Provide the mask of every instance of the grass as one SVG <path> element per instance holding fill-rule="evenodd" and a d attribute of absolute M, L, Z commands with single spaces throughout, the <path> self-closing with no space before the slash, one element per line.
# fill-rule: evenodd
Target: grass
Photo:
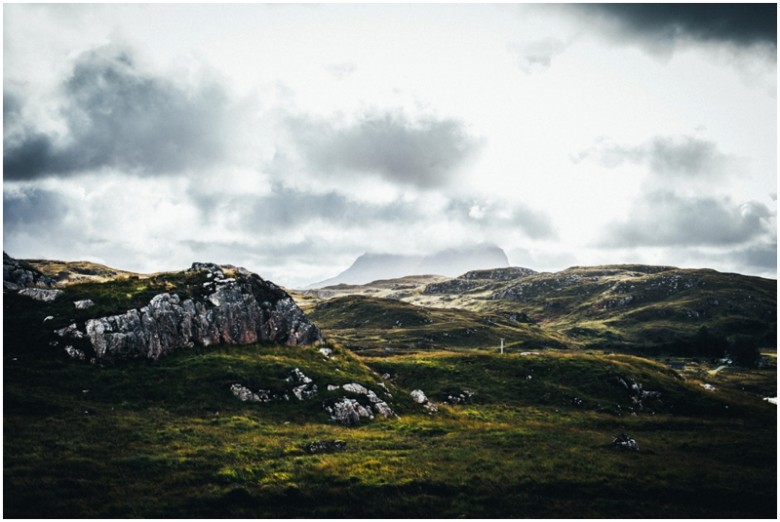
<path fill-rule="evenodd" d="M 729 313 L 696 319 L 679 312 L 702 303 L 683 291 L 649 302 L 654 282 L 669 271 L 637 267 L 572 269 L 572 275 L 601 278 L 579 289 L 561 288 L 547 306 L 541 294 L 526 302 L 495 301 L 480 295 L 472 310 L 416 306 L 396 300 L 354 295 L 306 302 L 309 316 L 322 328 L 335 357 L 325 358 L 316 347 L 283 347 L 267 344 L 184 349 L 155 361 L 102 365 L 69 360 L 62 349 L 48 346 L 54 329 L 143 305 L 163 290 L 192 296 L 203 284 L 199 274 L 176 273 L 68 285 L 58 300 L 44 304 L 12 293 L 4 294 L 3 403 L 4 495 L 3 516 L 11 518 L 288 518 L 776 518 L 777 408 L 761 398 L 777 395 L 777 351 L 765 349 L 762 368 L 719 367 L 712 360 L 624 353 L 630 339 L 695 332 L 701 324 L 738 331 L 773 327 L 760 313 L 774 302 L 766 281 L 753 281 L 747 286 L 704 270 L 697 276 L 707 290 L 704 301 Z M 358 382 L 386 399 L 399 416 L 345 427 L 330 420 L 322 401 L 345 395 L 367 400 L 326 386 Z M 316 399 L 244 404 L 229 389 L 234 383 L 282 394 L 293 386 L 285 380 L 292 368 L 299 368 L 319 386 Z M 634 307 L 600 310 L 605 291 L 632 278 L 648 283 L 647 300 Z M 345 450 L 311 455 L 305 446 L 317 440 L 344 440 Z M 662 394 L 636 405 L 620 379 Z M 433 416 L 410 398 L 413 389 L 422 389 L 440 408 Z M 622 432 L 636 438 L 639 452 L 616 450 L 609 443 Z M 447 397 L 467 389 L 474 394 L 463 404 L 447 404 Z M 71 301 L 90 298 L 96 305 L 79 311 Z M 534 276 L 541 287 L 554 285 L 554 277 Z M 506 338 L 506 354 L 497 354 L 499 338 Z M 673 361 L 686 363 L 679 373 L 667 367 Z M 727 281 L 716 291 L 713 276 Z"/>
<path fill-rule="evenodd" d="M 335 360 L 326 360 L 313 348 L 287 348 L 259 345 L 182 351 L 158 361 L 101 368 L 55 358 L 43 359 L 8 353 L 4 361 L 4 516 L 9 517 L 432 517 L 774 517 L 776 482 L 776 408 L 745 392 L 717 396 L 681 380 L 657 363 L 636 357 L 554 352 L 531 356 L 441 351 L 360 359 L 337 346 Z M 399 418 L 376 420 L 351 429 L 331 422 L 321 407 L 326 383 L 360 382 L 377 391 L 378 373 L 390 372 L 389 386 Z M 321 386 L 318 400 L 263 404 L 239 402 L 228 392 L 233 381 L 254 385 L 283 386 L 284 371 L 297 366 Z M 665 402 L 655 413 L 623 414 L 601 406 L 627 402 L 624 392 L 600 378 L 616 372 L 639 379 L 649 389 L 662 390 Z M 466 387 L 476 392 L 471 404 L 443 405 L 433 417 L 411 401 L 407 391 L 420 387 L 437 403 L 448 387 Z M 342 439 L 348 444 L 344 452 L 310 455 L 302 447 L 310 441 Z M 623 431 L 638 439 L 642 449 L 637 453 L 610 449 L 610 440 Z M 572 393 L 586 399 L 583 408 L 571 404 Z"/>

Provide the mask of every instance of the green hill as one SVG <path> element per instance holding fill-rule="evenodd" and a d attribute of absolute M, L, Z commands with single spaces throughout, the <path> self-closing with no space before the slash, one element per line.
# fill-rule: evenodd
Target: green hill
<path fill-rule="evenodd" d="M 721 273 L 700 272 L 697 286 L 657 286 L 663 273 L 603 267 L 578 273 L 579 285 L 561 283 L 558 291 L 547 274 L 491 283 L 485 292 L 498 293 L 530 278 L 538 278 L 522 291 L 527 300 L 466 295 L 474 309 L 423 307 L 397 300 L 352 295 L 330 299 L 297 297 L 326 340 L 312 345 L 283 346 L 267 342 L 181 346 L 154 359 L 71 358 L 51 332 L 75 323 L 80 330 L 89 319 L 145 306 L 163 291 L 187 299 L 209 298 L 213 272 L 191 271 L 70 284 L 53 301 L 40 301 L 11 289 L 4 292 L 3 397 L 4 516 L 10 518 L 408 518 L 776 518 L 777 407 L 761 398 L 776 397 L 776 352 L 763 348 L 759 366 L 731 366 L 705 358 L 629 355 L 597 341 L 609 328 L 621 336 L 621 350 L 641 329 L 636 314 L 660 303 L 677 310 L 698 299 L 718 299 L 712 310 L 730 311 L 702 324 L 675 316 L 668 320 L 671 330 L 709 340 L 698 328 L 709 324 L 718 334 L 745 331 L 728 325 L 739 316 L 766 322 L 760 311 L 772 304 L 771 281 L 734 279 L 727 290 Z M 642 294 L 638 306 L 601 306 L 604 300 Z M 571 328 L 597 331 L 585 342 Z M 277 286 L 267 286 L 268 298 L 284 294 Z M 76 308 L 73 301 L 92 299 L 90 308 Z M 224 284 L 239 271 L 225 267 Z M 544 306 L 557 291 L 560 306 Z M 506 354 L 498 353 L 498 339 L 506 338 Z M 351 408 L 356 417 L 338 415 Z"/>

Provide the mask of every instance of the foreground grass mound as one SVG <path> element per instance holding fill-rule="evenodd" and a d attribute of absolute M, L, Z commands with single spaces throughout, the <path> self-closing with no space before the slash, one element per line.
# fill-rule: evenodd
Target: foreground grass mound
<path fill-rule="evenodd" d="M 556 517 L 775 517 L 776 407 L 744 392 L 709 392 L 655 363 L 637 357 L 549 352 L 528 355 L 441 351 L 360 359 L 335 344 L 328 359 L 316 348 L 252 345 L 184 350 L 158 360 L 102 367 L 39 354 L 7 353 L 4 359 L 4 516 L 9 517 Z M 354 381 L 380 392 L 383 383 L 394 397 L 388 399 L 399 416 L 346 427 L 331 421 L 321 402 L 344 391 L 328 391 L 327 384 L 340 385 Z M 282 390 L 290 368 L 297 368 L 320 385 L 317 399 L 255 403 L 239 401 L 230 391 L 232 383 Z M 662 394 L 639 409 L 616 376 Z M 622 432 L 637 440 L 640 451 L 614 449 L 610 442 Z M 434 414 L 409 398 L 411 389 L 422 389 L 439 410 Z M 474 393 L 462 402 L 447 403 L 447 395 L 466 390 Z M 312 452 L 312 442 L 337 440 L 323 452 Z"/>

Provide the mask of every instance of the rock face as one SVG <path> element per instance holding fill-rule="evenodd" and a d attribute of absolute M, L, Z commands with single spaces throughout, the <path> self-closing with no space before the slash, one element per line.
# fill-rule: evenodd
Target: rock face
<path fill-rule="evenodd" d="M 47 302 L 51 302 L 64 293 L 63 291 L 58 289 L 48 289 L 44 288 L 27 287 L 18 291 L 19 295 L 24 295 L 38 301 Z"/>
<path fill-rule="evenodd" d="M 56 281 L 51 278 L 46 276 L 26 263 L 15 259 L 3 252 L 3 285 L 5 290 L 17 290 L 34 287 L 41 288 L 48 288 L 53 286 Z"/>
<path fill-rule="evenodd" d="M 261 341 L 269 341 L 290 346 L 312 344 L 322 339 L 319 330 L 310 322 L 288 294 L 276 285 L 242 269 L 236 271 L 235 277 L 227 278 L 217 265 L 195 262 L 189 271 L 206 277 L 194 295 L 182 297 L 176 293 L 162 293 L 153 297 L 147 306 L 117 315 L 87 320 L 86 332 L 98 359 L 158 358 L 181 347 L 206 346 L 213 344 L 249 344 Z"/>

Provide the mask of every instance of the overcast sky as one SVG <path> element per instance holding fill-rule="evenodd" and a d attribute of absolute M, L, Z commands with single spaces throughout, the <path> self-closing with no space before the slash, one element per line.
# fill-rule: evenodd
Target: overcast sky
<path fill-rule="evenodd" d="M 569 266 L 629 262 L 712 268 L 776 278 L 777 134 L 776 5 L 302 5 L 4 5 L 4 108 L 3 249 L 13 256 L 95 261 L 140 272 L 185 268 L 197 260 L 241 265 L 283 285 L 300 286 L 336 275 L 363 252 L 423 254 L 466 244 L 492 243 L 504 248 L 512 265 L 556 271 Z"/>

